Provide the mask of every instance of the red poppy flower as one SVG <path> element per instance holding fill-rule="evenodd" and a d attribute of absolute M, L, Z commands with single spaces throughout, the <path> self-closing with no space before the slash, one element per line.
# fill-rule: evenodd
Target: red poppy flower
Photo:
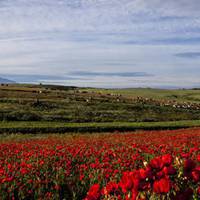
<path fill-rule="evenodd" d="M 199 168 L 195 168 L 192 172 L 191 175 L 193 179 L 195 182 L 199 182 L 200 180 L 200 170 L 197 169 Z"/>
<path fill-rule="evenodd" d="M 98 184 L 94 184 L 90 189 L 87 194 L 87 198 L 86 196 L 85 200 L 98 200 L 100 197 L 100 185 Z"/>
<path fill-rule="evenodd" d="M 116 193 L 118 192 L 118 184 L 117 184 L 113 182 L 109 182 L 106 186 L 104 190 L 103 191 L 104 194 L 106 195 Z"/>
<path fill-rule="evenodd" d="M 164 164 L 164 165 L 168 166 L 172 164 L 173 159 L 171 155 L 169 154 L 164 155 L 162 156 L 162 160 Z"/>
<path fill-rule="evenodd" d="M 153 185 L 153 191 L 158 194 L 167 193 L 170 191 L 170 183 L 169 179 L 165 178 L 161 178 L 163 179 L 157 180 L 155 181 Z"/>
<path fill-rule="evenodd" d="M 175 175 L 176 173 L 176 169 L 172 166 L 167 166 L 169 167 L 165 167 L 164 166 L 163 171 L 165 174 L 166 175 Z"/>
<path fill-rule="evenodd" d="M 153 159 L 152 159 L 150 163 L 150 166 L 154 169 L 162 170 L 161 169 L 163 168 L 164 164 L 161 157 L 157 157 Z"/>
<path fill-rule="evenodd" d="M 195 168 L 196 165 L 194 161 L 190 159 L 186 159 L 188 160 L 185 160 L 184 165 L 184 170 L 189 171 Z"/>
<path fill-rule="evenodd" d="M 119 184 L 122 189 L 123 193 L 126 193 L 127 191 L 132 189 L 133 185 L 133 183 L 130 175 L 129 172 L 124 172 L 120 182 Z"/>
<path fill-rule="evenodd" d="M 197 156 L 197 161 L 200 162 L 200 154 L 198 155 Z"/>

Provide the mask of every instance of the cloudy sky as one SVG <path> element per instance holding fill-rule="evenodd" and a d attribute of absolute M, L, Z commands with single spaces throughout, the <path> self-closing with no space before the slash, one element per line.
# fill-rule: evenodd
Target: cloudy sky
<path fill-rule="evenodd" d="M 35 81 L 69 85 L 103 87 L 200 87 L 200 4 L 199 0 L 95 0 L 0 0 L 0 76 L 4 78 L 9 78 L 24 82 Z"/>

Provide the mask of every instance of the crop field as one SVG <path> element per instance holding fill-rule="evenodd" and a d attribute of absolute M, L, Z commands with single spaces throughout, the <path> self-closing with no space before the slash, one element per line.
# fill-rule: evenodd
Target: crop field
<path fill-rule="evenodd" d="M 108 200 L 114 199 L 139 200 L 151 199 L 166 200 L 186 200 L 193 199 L 198 200 L 200 196 L 200 129 L 184 129 L 169 131 L 147 131 L 120 133 L 88 134 L 82 135 L 78 134 L 64 135 L 19 135 L 1 136 L 0 151 L 0 195 L 2 200 L 7 199 L 50 199 L 99 200 L 103 199 Z"/>
<path fill-rule="evenodd" d="M 156 122 L 104 122 L 98 123 L 94 122 L 86 123 L 69 123 L 61 122 L 29 121 L 18 121 L 10 122 L 12 121 L 6 122 L 4 121 L 0 122 L 0 133 L 2 134 L 6 133 L 7 134 L 17 133 L 28 134 L 53 133 L 81 133 L 110 132 L 121 131 L 121 132 L 141 130 L 171 130 L 183 128 L 196 127 L 200 127 L 200 120 L 184 120 L 182 121 L 178 121 Z"/>

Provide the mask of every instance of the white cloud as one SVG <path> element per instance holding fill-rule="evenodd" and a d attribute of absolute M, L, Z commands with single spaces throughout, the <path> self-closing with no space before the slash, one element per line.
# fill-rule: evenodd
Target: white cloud
<path fill-rule="evenodd" d="M 200 52 L 200 39 L 199 35 L 200 31 L 200 16 L 199 11 L 200 7 L 199 0 L 183 0 L 179 1 L 169 0 L 77 0 L 5 0 L 0 2 L 0 74 L 4 73 L 19 73 L 56 74 L 61 74 L 76 70 L 81 71 L 87 70 L 96 71 L 142 71 L 157 74 L 162 76 L 177 73 L 177 77 L 181 77 L 184 73 L 196 74 L 199 64 L 199 59 L 193 60 L 184 60 L 173 56 L 178 53 L 191 52 Z"/>

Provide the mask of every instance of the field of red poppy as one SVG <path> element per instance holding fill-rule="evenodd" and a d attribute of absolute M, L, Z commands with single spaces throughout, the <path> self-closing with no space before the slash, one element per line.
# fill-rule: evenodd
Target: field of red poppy
<path fill-rule="evenodd" d="M 108 200 L 123 199 L 129 200 L 161 199 L 187 200 L 200 198 L 200 129 L 183 129 L 185 130 L 165 131 L 150 131 L 126 133 L 89 134 L 81 135 L 55 135 L 31 137 L 29 136 L 20 136 L 13 139 L 4 139 L 0 144 L 0 199 L 65 199 L 69 200 L 72 199 L 97 200 L 104 199 Z"/>

